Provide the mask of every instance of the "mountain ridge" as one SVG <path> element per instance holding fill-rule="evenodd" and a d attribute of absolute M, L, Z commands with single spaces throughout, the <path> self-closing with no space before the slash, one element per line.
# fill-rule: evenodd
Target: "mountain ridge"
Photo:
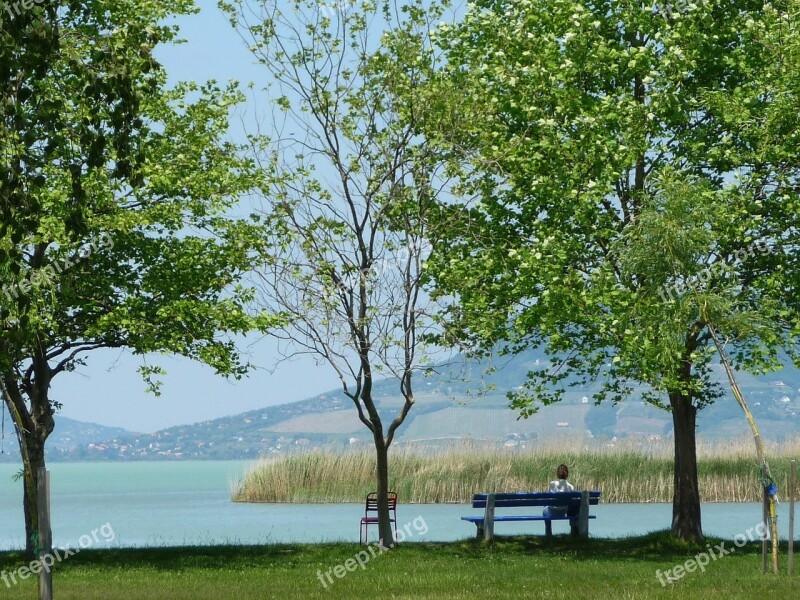
<path fill-rule="evenodd" d="M 590 400 L 598 385 L 566 390 L 563 402 L 545 408 L 525 421 L 509 408 L 506 392 L 522 384 L 528 371 L 544 360 L 542 353 L 530 351 L 492 371 L 484 362 L 480 367 L 461 363 L 444 367 L 438 373 L 417 380 L 416 404 L 396 436 L 396 444 L 434 447 L 471 440 L 503 447 L 523 447 L 549 437 L 576 437 L 661 439 L 672 435 L 670 414 L 640 401 L 641 386 L 633 397 L 616 405 L 607 402 L 597 406 Z M 48 460 L 204 460 L 249 459 L 315 449 L 341 450 L 371 443 L 370 433 L 360 422 L 352 402 L 338 389 L 295 402 L 275 405 L 198 423 L 175 426 L 150 433 L 139 433 L 57 417 L 57 427 L 47 445 Z M 792 367 L 760 377 L 739 373 L 740 384 L 766 438 L 778 440 L 800 434 L 800 370 Z M 749 430 L 738 406 L 729 394 L 698 414 L 698 437 L 711 440 L 747 435 Z M 379 410 L 388 420 L 402 405 L 398 383 L 392 380 L 377 381 L 373 390 Z M 719 365 L 713 365 L 714 375 L 727 390 L 724 372 Z M 5 460 L 13 459 L 13 449 L 9 454 L 11 436 L 7 436 Z"/>

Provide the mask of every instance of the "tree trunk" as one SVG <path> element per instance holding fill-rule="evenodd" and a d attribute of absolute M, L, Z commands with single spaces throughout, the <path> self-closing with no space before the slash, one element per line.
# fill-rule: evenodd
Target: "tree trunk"
<path fill-rule="evenodd" d="M 674 485 L 672 531 L 675 536 L 685 541 L 698 542 L 703 540 L 701 521 L 701 511 L 697 472 L 696 435 L 696 418 L 697 408 L 692 404 L 691 397 L 677 392 L 671 392 L 669 396 L 673 419 L 674 431 Z"/>
<path fill-rule="evenodd" d="M 26 542 L 25 546 L 26 556 L 32 561 L 36 556 L 38 533 L 38 513 L 37 504 L 39 467 L 45 467 L 45 443 L 54 428 L 53 410 L 47 395 L 47 386 L 43 387 L 44 392 L 33 395 L 30 408 L 27 407 L 17 382 L 13 375 L 0 376 L 0 389 L 15 426 L 23 464 L 23 475 L 24 489 L 23 504 L 26 532 Z"/>
<path fill-rule="evenodd" d="M 389 486 L 388 473 L 388 448 L 386 445 L 381 431 L 376 431 L 374 440 L 376 452 L 376 473 L 378 513 L 378 520 L 379 538 L 384 546 L 388 548 L 394 544 L 394 540 L 393 525 L 390 521 L 390 515 L 388 499 Z"/>
<path fill-rule="evenodd" d="M 26 444 L 27 464 L 23 465 L 26 472 L 24 478 L 24 508 L 26 535 L 26 555 L 31 559 L 37 558 L 37 550 L 41 550 L 38 540 L 38 515 L 37 506 L 39 469 L 45 467 L 44 444 L 34 439 L 31 435 L 26 434 L 20 437 L 20 445 Z"/>

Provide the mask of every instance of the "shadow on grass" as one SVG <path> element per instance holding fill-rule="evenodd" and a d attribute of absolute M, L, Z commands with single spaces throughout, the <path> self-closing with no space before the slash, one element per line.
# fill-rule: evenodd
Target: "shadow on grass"
<path fill-rule="evenodd" d="M 304 568 L 313 563 L 333 564 L 353 556 L 365 547 L 347 543 L 291 544 L 248 546 L 198 546 L 110 549 L 89 549 L 81 551 L 59 564 L 58 569 L 102 568 L 115 569 L 145 568 L 168 571 L 178 571 L 192 569 Z M 456 556 L 461 559 L 483 559 L 488 554 L 523 558 L 533 555 L 567 557 L 577 560 L 598 560 L 631 559 L 662 562 L 666 559 L 683 560 L 724 542 L 726 548 L 733 547 L 733 541 L 707 537 L 703 544 L 691 544 L 675 539 L 669 531 L 659 531 L 642 536 L 615 539 L 599 538 L 582 539 L 569 536 L 556 536 L 549 538 L 542 536 L 499 537 L 493 542 L 485 542 L 473 539 L 455 542 L 439 543 L 418 542 L 402 544 L 394 552 L 404 557 L 424 559 L 433 555 Z M 0 571 L 16 569 L 27 563 L 22 552 L 0 552 Z M 750 542 L 736 550 L 737 554 L 758 554 L 761 550 L 761 542 Z M 780 544 L 784 553 L 787 543 Z"/>
<path fill-rule="evenodd" d="M 331 546 L 325 552 L 321 546 L 301 545 L 226 546 L 192 546 L 145 548 L 97 549 L 85 549 L 59 563 L 57 569 L 86 567 L 99 568 L 145 568 L 178 571 L 186 569 L 198 569 L 245 568 L 284 565 L 314 561 L 318 554 L 320 558 L 330 556 Z M 0 569 L 14 569 L 28 563 L 22 551 L 0 553 Z"/>
<path fill-rule="evenodd" d="M 640 536 L 625 538 L 592 538 L 585 540 L 568 536 L 561 536 L 533 538 L 527 537 L 519 541 L 527 552 L 540 552 L 568 556 L 577 560 L 602 558 L 609 559 L 620 558 L 642 560 L 662 561 L 666 558 L 685 559 L 724 543 L 724 547 L 728 549 L 735 547 L 733 541 L 712 537 L 706 537 L 703 543 L 693 543 L 685 542 L 674 537 L 668 529 Z M 759 554 L 761 550 L 761 542 L 757 541 L 749 542 L 736 550 L 736 554 Z"/>

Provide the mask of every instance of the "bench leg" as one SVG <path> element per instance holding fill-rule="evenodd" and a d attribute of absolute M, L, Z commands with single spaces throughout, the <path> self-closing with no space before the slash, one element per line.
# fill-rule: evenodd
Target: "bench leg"
<path fill-rule="evenodd" d="M 548 519 L 544 521 L 545 525 L 545 532 L 547 537 L 552 537 L 552 521 Z"/>
<path fill-rule="evenodd" d="M 477 539 L 482 540 L 484 537 L 484 526 L 483 522 L 476 522 L 477 532 L 477 536 L 476 534 Z"/>
<path fill-rule="evenodd" d="M 581 502 L 577 523 L 577 534 L 584 538 L 588 538 L 589 534 L 589 495 L 588 491 L 582 491 Z"/>
<path fill-rule="evenodd" d="M 484 530 L 484 540 L 490 541 L 493 540 L 494 534 L 495 499 L 495 493 L 491 493 L 487 495 L 486 506 L 483 524 Z"/>

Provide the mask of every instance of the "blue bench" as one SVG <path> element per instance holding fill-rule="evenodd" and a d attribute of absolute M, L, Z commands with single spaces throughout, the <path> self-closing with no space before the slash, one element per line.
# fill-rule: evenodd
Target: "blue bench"
<path fill-rule="evenodd" d="M 483 516 L 465 516 L 461 519 L 474 523 L 477 528 L 477 538 L 491 540 L 494 535 L 494 523 L 513 521 L 544 521 L 546 536 L 552 536 L 552 521 L 569 520 L 572 534 L 588 538 L 588 520 L 597 518 L 589 514 L 589 506 L 599 504 L 601 491 L 575 491 L 569 492 L 484 493 L 474 494 L 472 507 L 485 509 Z M 498 508 L 527 507 L 547 507 L 547 506 L 566 509 L 566 515 L 545 517 L 541 513 L 534 515 L 513 515 L 497 516 L 494 511 Z"/>

